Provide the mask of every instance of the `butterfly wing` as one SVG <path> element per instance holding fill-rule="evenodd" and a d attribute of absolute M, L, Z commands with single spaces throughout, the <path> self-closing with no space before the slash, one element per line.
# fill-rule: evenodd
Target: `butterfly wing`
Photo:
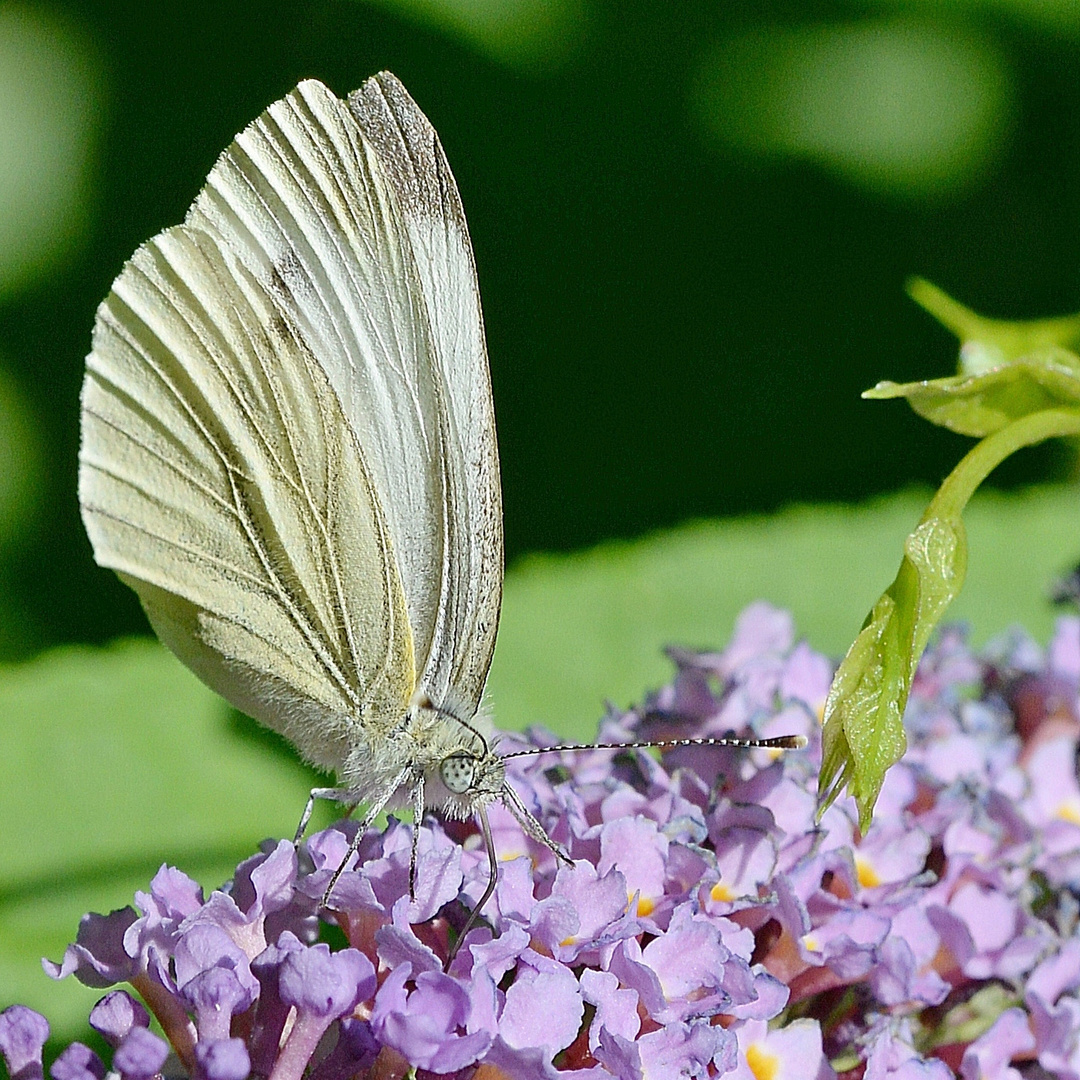
<path fill-rule="evenodd" d="M 243 132 L 217 163 L 188 220 L 218 238 L 268 288 L 301 331 L 334 388 L 371 468 L 393 541 L 413 635 L 419 684 L 437 704 L 470 719 L 479 703 L 494 646 L 502 584 L 502 533 L 498 462 L 486 353 L 470 242 L 454 182 L 432 126 L 391 75 L 368 81 L 347 106 L 317 81 L 303 82 Z"/>
<path fill-rule="evenodd" d="M 79 494 L 83 516 L 98 562 L 114 569 L 136 589 L 160 637 L 207 683 L 239 707 L 289 738 L 307 758 L 326 768 L 340 768 L 362 717 L 400 719 L 415 683 L 412 642 L 392 543 L 368 465 L 337 398 L 301 329 L 270 293 L 214 236 L 183 225 L 163 233 L 135 252 L 99 309 L 83 388 Z"/>
<path fill-rule="evenodd" d="M 434 130 L 397 81 L 384 73 L 344 103 L 317 82 L 304 82 L 245 129 L 219 159 L 182 227 L 164 233 L 136 253 L 100 310 L 84 390 L 80 498 L 97 559 L 131 581 L 165 642 L 232 702 L 289 737 L 312 761 L 337 769 L 362 730 L 389 731 L 419 684 L 440 705 L 469 719 L 478 705 L 493 650 L 502 584 L 501 502 L 492 404 L 472 251 L 457 190 Z"/>
<path fill-rule="evenodd" d="M 395 76 L 386 72 L 367 80 L 347 101 L 367 141 L 375 148 L 382 168 L 395 193 L 414 256 L 428 310 L 432 344 L 431 361 L 439 391 L 439 420 L 444 462 L 446 574 L 430 649 L 418 661 L 423 664 L 422 682 L 437 701 L 445 700 L 471 716 L 479 702 L 491 661 L 500 610 L 503 570 L 503 540 L 500 476 L 487 355 L 473 253 L 460 196 L 439 139 L 432 125 Z"/>

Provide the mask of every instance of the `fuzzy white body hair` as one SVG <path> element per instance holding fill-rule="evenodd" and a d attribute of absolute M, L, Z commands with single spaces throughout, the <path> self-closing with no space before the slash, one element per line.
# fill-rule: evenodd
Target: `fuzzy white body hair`
<path fill-rule="evenodd" d="M 423 779 L 425 808 L 437 810 L 452 820 L 466 820 L 496 795 L 491 790 L 474 790 L 461 794 L 449 791 L 442 780 L 441 769 L 444 760 L 459 755 L 484 760 L 487 748 L 472 732 L 440 710 L 416 706 L 389 731 L 367 733 L 375 724 L 358 725 L 353 743 L 337 776 L 343 787 L 356 795 L 358 801 L 367 801 L 387 791 L 404 768 L 409 770 L 410 776 L 395 789 L 385 805 L 389 809 L 411 806 L 416 780 Z M 490 720 L 481 712 L 467 722 L 486 739 L 491 731 Z M 502 784 L 504 774 L 498 757 L 498 787 Z"/>

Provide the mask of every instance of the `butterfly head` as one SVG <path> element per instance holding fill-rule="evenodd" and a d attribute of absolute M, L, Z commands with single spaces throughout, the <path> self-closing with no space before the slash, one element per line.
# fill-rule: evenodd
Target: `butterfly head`
<path fill-rule="evenodd" d="M 410 706 L 412 720 L 408 729 L 417 747 L 417 761 L 429 791 L 426 804 L 439 806 L 447 816 L 459 820 L 467 819 L 500 794 L 505 784 L 505 768 L 502 757 L 494 750 L 485 734 L 490 725 L 483 713 L 475 713 L 467 718 L 452 703 L 436 704 L 427 692 L 420 689 L 413 696 Z"/>
<path fill-rule="evenodd" d="M 438 768 L 439 780 L 447 792 L 446 809 L 451 816 L 469 817 L 479 808 L 500 795 L 505 785 L 505 768 L 502 758 L 496 753 L 486 747 L 478 752 L 466 749 L 457 750 L 442 759 Z"/>

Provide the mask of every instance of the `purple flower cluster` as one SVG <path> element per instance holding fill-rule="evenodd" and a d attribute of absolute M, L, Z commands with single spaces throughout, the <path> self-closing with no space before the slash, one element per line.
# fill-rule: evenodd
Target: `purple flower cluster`
<path fill-rule="evenodd" d="M 299 853 L 283 841 L 241 864 L 231 884 L 207 898 L 185 874 L 164 866 L 132 908 L 83 918 L 76 943 L 47 971 L 105 989 L 126 982 L 142 1001 L 115 989 L 96 1005 L 89 1022 L 114 1047 L 111 1072 L 126 1080 L 185 1074 L 200 1080 L 323 1080 L 439 1076 L 478 1080 L 530 1080 L 560 1076 L 629 1080 L 729 1076 L 736 1080 L 826 1080 L 839 1074 L 875 1080 L 1019 1080 L 1043 1075 L 1080 1080 L 1080 785 L 1077 774 L 1080 619 L 1062 619 L 1047 654 L 1017 634 L 975 656 L 958 630 L 944 631 L 922 662 L 907 709 L 909 753 L 887 777 L 872 828 L 860 836 L 853 804 L 843 799 L 815 822 L 820 715 L 833 665 L 795 638 L 789 615 L 758 603 L 743 613 L 729 648 L 718 654 L 674 653 L 676 679 L 637 710 L 606 717 L 599 736 L 605 742 L 737 734 L 807 734 L 810 748 L 789 754 L 694 747 L 664 754 L 591 750 L 514 759 L 508 766 L 520 795 L 575 861 L 562 867 L 498 805 L 490 813 L 501 864 L 494 896 L 448 966 L 452 943 L 487 881 L 487 855 L 473 826 L 426 822 L 420 832 L 415 899 L 409 899 L 410 827 L 396 822 L 367 836 L 321 912 L 322 891 L 347 851 L 355 826 L 346 822 L 314 836 Z M 40 1080 L 47 1024 L 18 1005 L 0 1015 L 0 1047 L 13 1080 Z M 106 1067 L 94 1052 L 75 1042 L 51 1064 L 52 1080 L 103 1080 Z M 528 744 L 507 735 L 503 748 Z"/>

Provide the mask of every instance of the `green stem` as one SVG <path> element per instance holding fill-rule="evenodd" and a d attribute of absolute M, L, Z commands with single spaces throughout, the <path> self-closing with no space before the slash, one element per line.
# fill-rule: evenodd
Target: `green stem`
<path fill-rule="evenodd" d="M 955 521 L 978 487 L 994 468 L 1018 449 L 1044 441 L 1048 438 L 1080 434 L 1080 410 L 1050 409 L 1030 414 L 1014 421 L 995 433 L 984 438 L 964 457 L 948 476 L 928 506 L 922 518 L 923 523 L 933 518 Z"/>

